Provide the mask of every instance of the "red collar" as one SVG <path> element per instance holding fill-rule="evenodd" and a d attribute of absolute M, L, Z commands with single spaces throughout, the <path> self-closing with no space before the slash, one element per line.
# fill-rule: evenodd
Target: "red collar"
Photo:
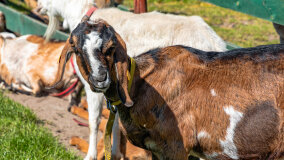
<path fill-rule="evenodd" d="M 93 6 L 87 11 L 86 15 L 87 17 L 91 17 L 91 16 L 93 13 L 94 12 L 98 9 L 94 6 Z"/>
<path fill-rule="evenodd" d="M 76 81 L 69 86 L 68 88 L 63 91 L 59 93 L 50 94 L 53 96 L 56 97 L 64 97 L 75 91 L 75 89 L 77 85 L 79 80 L 77 76 L 77 78 Z M 71 59 L 70 59 L 73 70 L 73 74 L 75 75 L 76 73 L 73 60 L 73 56 L 71 56 Z"/>

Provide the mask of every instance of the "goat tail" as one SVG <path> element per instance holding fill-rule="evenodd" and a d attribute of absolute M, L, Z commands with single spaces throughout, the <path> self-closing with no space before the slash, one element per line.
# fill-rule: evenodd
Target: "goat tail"
<path fill-rule="evenodd" d="M 59 25 L 59 21 L 58 18 L 51 14 L 48 14 L 49 18 L 49 23 L 47 27 L 46 31 L 44 35 L 46 41 L 49 41 L 50 40 L 52 36 L 55 32 Z"/>

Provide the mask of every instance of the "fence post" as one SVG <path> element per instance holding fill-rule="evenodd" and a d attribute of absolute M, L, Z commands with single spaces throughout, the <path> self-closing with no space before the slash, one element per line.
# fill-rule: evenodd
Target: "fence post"
<path fill-rule="evenodd" d="M 134 13 L 140 14 L 138 13 L 143 13 L 147 12 L 147 0 L 134 0 Z"/>

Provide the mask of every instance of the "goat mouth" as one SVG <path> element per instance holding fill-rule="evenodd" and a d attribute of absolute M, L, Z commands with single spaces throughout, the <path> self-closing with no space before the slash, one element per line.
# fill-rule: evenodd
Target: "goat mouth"
<path fill-rule="evenodd" d="M 107 91 L 110 85 L 110 80 L 107 78 L 106 80 L 102 82 L 98 82 L 90 83 L 90 87 L 92 91 L 97 92 L 103 92 L 103 93 Z"/>
<path fill-rule="evenodd" d="M 91 89 L 93 92 L 97 92 L 101 93 L 102 92 L 106 92 L 109 87 L 96 87 L 92 85 L 91 84 Z"/>
<path fill-rule="evenodd" d="M 92 91 L 97 92 L 104 92 L 102 93 L 106 92 L 110 85 L 111 81 L 108 73 L 106 73 L 105 76 L 101 76 L 99 77 L 101 78 L 97 78 L 100 76 L 95 76 L 90 75 L 88 79 L 88 82 Z"/>

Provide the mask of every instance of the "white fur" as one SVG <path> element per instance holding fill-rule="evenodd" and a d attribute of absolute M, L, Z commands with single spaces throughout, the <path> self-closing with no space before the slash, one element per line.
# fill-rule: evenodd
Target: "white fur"
<path fill-rule="evenodd" d="M 217 95 L 214 89 L 211 89 L 210 92 L 212 96 L 217 96 Z"/>
<path fill-rule="evenodd" d="M 87 51 L 88 56 L 90 63 L 91 68 L 93 72 L 92 73 L 94 77 L 98 76 L 95 74 L 99 73 L 99 67 L 101 63 L 100 62 L 97 58 L 98 57 L 93 56 L 94 50 L 97 49 L 101 48 L 102 42 L 103 40 L 100 38 L 98 33 L 93 31 L 85 36 L 87 36 L 87 39 L 85 41 L 85 45 L 84 43 L 83 49 Z"/>
<path fill-rule="evenodd" d="M 202 131 L 198 133 L 197 138 L 199 140 L 203 138 L 210 138 L 211 137 L 208 132 L 204 131 Z"/>
<path fill-rule="evenodd" d="M 64 26 L 65 28 L 69 28 L 73 30 L 75 26 L 79 23 L 82 17 L 87 11 L 89 8 L 94 2 L 94 0 L 38 0 L 38 7 L 42 9 L 41 10 L 40 13 L 49 15 L 49 23 L 46 34 L 44 35 L 48 38 L 47 39 L 51 38 L 51 37 L 59 23 L 58 17 L 61 16 L 65 19 Z M 68 20 L 65 18 L 68 17 Z"/>
<path fill-rule="evenodd" d="M 15 81 L 20 84 L 23 83 L 27 85 L 27 86 L 31 86 L 29 78 L 27 74 L 28 69 L 29 71 L 29 67 L 27 64 L 28 59 L 32 56 L 36 54 L 36 50 L 38 49 L 38 45 L 33 43 L 28 42 L 26 39 L 29 35 L 27 35 L 14 39 L 9 39 L 5 40 L 5 44 L 1 47 L 3 47 L 3 51 L 1 55 L 1 59 L 2 63 L 6 65 L 12 77 L 14 77 Z M 22 54 L 17 54 L 19 53 L 24 53 Z M 21 74 L 18 73 L 23 73 Z"/>
<path fill-rule="evenodd" d="M 113 8 L 108 9 L 97 9 L 91 18 L 93 20 L 100 18 L 106 20 L 122 37 L 125 41 L 127 46 L 127 53 L 132 57 L 154 48 L 172 45 L 184 45 L 193 47 L 207 51 L 226 51 L 226 44 L 204 21 L 200 16 L 180 16 L 169 14 L 164 14 L 157 12 L 153 12 L 141 14 L 135 14 L 128 12 L 126 12 Z M 49 16 L 58 17 L 59 15 L 63 17 L 65 25 L 65 27 L 67 22 L 71 32 L 75 28 L 89 8 L 93 5 L 93 0 L 62 0 L 58 1 L 52 0 L 38 0 L 38 4 L 44 9 L 46 9 Z M 92 90 L 86 89 L 87 99 L 92 96 L 94 100 L 88 100 L 88 106 L 93 109 L 89 112 L 89 118 L 92 112 L 100 112 L 102 107 L 99 103 L 94 103 L 95 99 L 98 101 L 102 101 L 102 96 L 94 97 L 99 94 L 90 91 Z M 90 126 L 90 146 L 88 153 L 85 159 L 95 156 L 97 151 L 90 149 L 96 146 L 95 138 L 91 136 L 96 136 L 97 134 L 98 120 L 94 124 Z M 76 71 L 86 88 L 89 88 L 89 84 L 83 79 L 77 67 Z M 56 20 L 52 19 L 50 22 L 49 26 L 54 26 Z M 49 30 L 46 37 L 50 37 L 51 31 Z M 95 119 L 99 119 L 97 116 Z M 91 125 L 92 121 L 89 121 Z"/>
<path fill-rule="evenodd" d="M 233 140 L 234 138 L 235 128 L 237 124 L 241 119 L 243 115 L 242 113 L 234 109 L 233 106 L 227 106 L 229 107 L 224 107 L 224 110 L 226 114 L 230 116 L 230 123 L 229 127 L 228 127 L 226 132 L 227 132 L 225 139 L 226 140 L 220 140 L 220 143 L 223 149 L 223 153 L 224 153 L 228 156 L 233 159 L 237 159 L 239 158 L 237 153 L 237 149 L 235 145 Z"/>
<path fill-rule="evenodd" d="M 205 152 L 205 156 L 209 159 L 216 159 L 216 158 L 219 154 L 215 152 L 214 152 L 210 154 L 206 154 Z"/>
<path fill-rule="evenodd" d="M 1 32 L 0 35 L 1 36 L 4 38 L 16 38 L 16 35 L 12 33 L 6 32 Z"/>

